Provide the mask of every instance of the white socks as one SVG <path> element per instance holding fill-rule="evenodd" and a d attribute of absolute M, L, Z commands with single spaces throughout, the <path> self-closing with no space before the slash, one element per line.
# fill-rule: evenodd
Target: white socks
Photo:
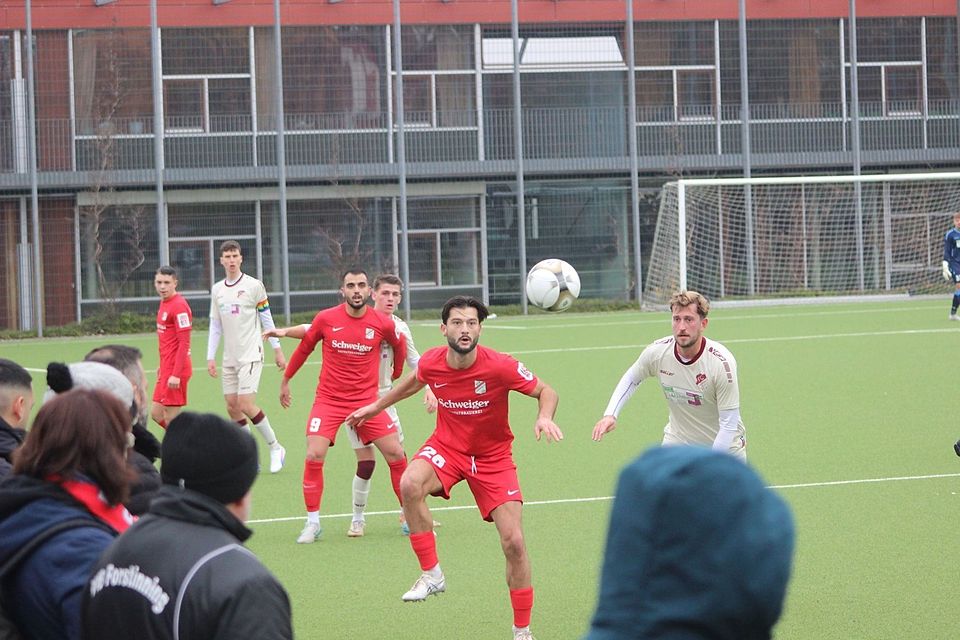
<path fill-rule="evenodd" d="M 370 489 L 371 479 L 363 479 L 355 475 L 353 479 L 353 520 L 358 521 L 364 521 L 364 514 Z"/>
<path fill-rule="evenodd" d="M 271 426 L 269 420 L 265 414 L 261 421 L 255 425 L 257 429 L 272 449 L 279 445 L 274 431 Z"/>

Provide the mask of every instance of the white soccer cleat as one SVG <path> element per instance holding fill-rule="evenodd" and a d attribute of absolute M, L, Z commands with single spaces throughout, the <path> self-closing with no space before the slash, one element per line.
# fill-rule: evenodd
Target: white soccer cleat
<path fill-rule="evenodd" d="M 409 590 L 402 597 L 403 602 L 420 602 L 425 600 L 428 596 L 438 594 L 445 591 L 445 580 L 443 576 L 436 580 L 431 577 L 427 574 L 423 573 Z"/>
<path fill-rule="evenodd" d="M 297 539 L 297 544 L 310 544 L 316 541 L 321 534 L 321 526 L 317 523 L 312 523 L 308 522 Z"/>
<path fill-rule="evenodd" d="M 948 320 L 955 321 L 960 321 L 960 317 L 956 314 L 951 314 L 948 316 Z"/>
<path fill-rule="evenodd" d="M 278 445 L 270 450 L 270 472 L 276 474 L 283 468 L 285 459 L 285 448 L 279 445 Z"/>
<path fill-rule="evenodd" d="M 364 536 L 365 521 L 359 520 L 352 520 L 349 528 L 347 534 L 347 536 L 352 538 Z"/>
<path fill-rule="evenodd" d="M 535 640 L 535 639 L 530 630 L 529 627 L 525 627 L 521 628 L 513 627 L 513 636 L 514 640 Z"/>

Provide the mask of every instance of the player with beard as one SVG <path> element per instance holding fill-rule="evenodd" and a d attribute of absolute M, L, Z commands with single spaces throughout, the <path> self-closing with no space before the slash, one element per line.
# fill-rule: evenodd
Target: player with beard
<path fill-rule="evenodd" d="M 642 381 L 650 376 L 658 378 L 669 408 L 669 420 L 664 429 L 663 445 L 685 444 L 707 446 L 746 460 L 745 428 L 739 412 L 739 392 L 736 361 L 727 347 L 702 335 L 708 324 L 709 300 L 693 290 L 674 293 L 670 301 L 673 332 L 671 336 L 656 341 L 644 349 L 637 361 L 626 371 L 614 391 L 602 418 L 595 425 L 592 436 L 596 442 L 615 428 L 619 413 Z"/>
<path fill-rule="evenodd" d="M 334 446 L 339 429 L 352 409 L 358 405 L 376 399 L 378 391 L 380 351 L 381 342 L 386 341 L 395 351 L 393 378 L 399 377 L 406 354 L 406 340 L 391 317 L 368 307 L 366 303 L 370 291 L 365 270 L 353 268 L 342 275 L 340 291 L 345 303 L 318 313 L 288 363 L 281 383 L 280 402 L 284 408 L 290 408 L 292 401 L 289 382 L 314 350 L 318 342 L 322 342 L 322 364 L 315 399 L 306 426 L 307 448 L 303 477 L 303 494 L 307 512 L 307 523 L 296 541 L 301 544 L 313 543 L 320 535 L 319 511 L 323 490 L 323 467 L 328 448 Z M 385 412 L 378 412 L 356 431 L 363 444 L 374 443 L 387 461 L 395 493 L 400 500 L 400 479 L 407 466 L 407 460 L 396 431 L 396 425 Z M 268 330 L 264 336 L 279 335 Z"/>
<path fill-rule="evenodd" d="M 401 481 L 402 506 L 410 529 L 410 542 L 424 572 L 402 597 L 403 601 L 421 601 L 434 594 L 445 591 L 445 578 L 438 560 L 432 517 L 425 500 L 429 494 L 449 499 L 451 488 L 464 479 L 474 496 L 483 520 L 495 522 L 506 561 L 506 576 L 513 613 L 515 639 L 531 640 L 530 622 L 533 599 L 530 562 L 525 545 L 522 526 L 522 496 L 512 452 L 513 433 L 508 422 L 508 394 L 514 390 L 538 399 L 539 409 L 534 428 L 535 438 L 560 441 L 564 436 L 553 420 L 558 402 L 557 393 L 512 357 L 478 345 L 483 322 L 489 313 L 483 303 L 469 296 L 458 296 L 447 301 L 442 310 L 441 331 L 449 345 L 430 349 L 421 357 L 415 375 L 408 376 L 383 397 L 349 415 L 348 424 L 360 426 L 386 408 L 429 385 L 438 399 L 437 428 L 411 461 Z"/>

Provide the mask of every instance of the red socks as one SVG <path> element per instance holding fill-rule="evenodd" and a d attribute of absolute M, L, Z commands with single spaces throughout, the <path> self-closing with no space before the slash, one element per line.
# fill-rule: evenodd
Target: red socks
<path fill-rule="evenodd" d="M 530 623 L 532 609 L 534 601 L 534 591 L 532 586 L 526 588 L 510 590 L 510 596 L 511 602 L 514 612 L 514 626 L 519 627 L 528 627 Z"/>
<path fill-rule="evenodd" d="M 314 512 L 319 511 L 324 486 L 323 471 L 323 461 L 311 460 L 305 460 L 303 476 L 303 493 L 305 505 L 308 512 Z"/>
<path fill-rule="evenodd" d="M 403 473 L 407 467 L 407 460 L 406 457 L 402 458 L 402 459 L 390 462 L 388 464 L 390 470 L 391 482 L 396 495 L 401 505 L 402 505 L 402 500 L 400 490 L 400 480 Z"/>
<path fill-rule="evenodd" d="M 419 560 L 422 571 L 427 571 L 438 565 L 438 558 L 436 548 L 436 538 L 432 530 L 427 532 L 411 533 L 409 537 L 413 549 Z"/>

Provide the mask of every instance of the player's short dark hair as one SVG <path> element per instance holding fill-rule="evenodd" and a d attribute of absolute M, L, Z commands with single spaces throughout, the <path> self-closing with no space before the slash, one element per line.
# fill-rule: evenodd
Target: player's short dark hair
<path fill-rule="evenodd" d="M 385 284 L 390 285 L 398 286 L 403 290 L 403 282 L 397 275 L 386 273 L 377 276 L 373 282 L 372 287 L 375 291 L 381 286 Z"/>
<path fill-rule="evenodd" d="M 369 282 L 369 276 L 367 272 L 363 269 L 359 267 L 352 267 L 345 270 L 341 273 L 340 280 L 342 285 L 347 275 L 363 275 Z"/>
<path fill-rule="evenodd" d="M 122 373 L 132 382 L 139 384 L 142 376 L 138 363 L 142 360 L 143 354 L 139 348 L 126 345 L 111 344 L 95 348 L 84 357 L 84 361 L 93 362 L 98 362 L 109 365 Z"/>
<path fill-rule="evenodd" d="M 220 245 L 219 250 L 219 256 L 221 256 L 225 253 L 231 251 L 236 251 L 242 254 L 242 250 L 241 246 L 238 241 L 232 240 L 226 240 Z"/>
<path fill-rule="evenodd" d="M 481 324 L 489 314 L 487 307 L 479 300 L 471 296 L 458 295 L 450 299 L 444 304 L 441 315 L 443 324 L 447 323 L 451 310 L 455 308 L 466 308 L 471 307 L 477 310 L 478 320 Z"/>
<path fill-rule="evenodd" d="M 169 276 L 173 277 L 174 279 L 178 279 L 177 272 L 175 268 L 169 265 L 162 265 L 157 269 L 156 274 L 162 275 Z"/>
<path fill-rule="evenodd" d="M 0 358 L 0 388 L 8 388 L 32 391 L 32 379 L 30 373 L 19 364 L 11 360 Z"/>

